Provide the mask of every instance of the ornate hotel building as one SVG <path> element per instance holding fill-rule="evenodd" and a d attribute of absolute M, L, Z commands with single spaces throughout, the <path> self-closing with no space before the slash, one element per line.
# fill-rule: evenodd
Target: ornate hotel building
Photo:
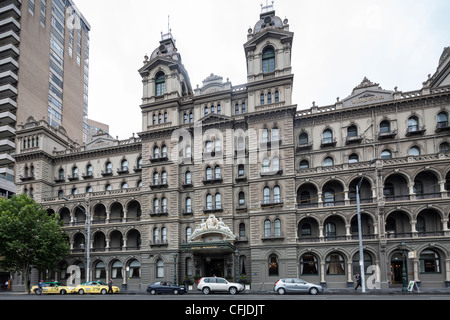
<path fill-rule="evenodd" d="M 90 278 L 104 280 L 109 278 L 129 289 L 138 289 L 158 279 L 196 282 L 199 277 L 213 275 L 245 280 L 258 289 L 271 289 L 278 277 L 298 277 L 331 288 L 353 287 L 354 276 L 359 270 L 359 252 L 356 186 L 359 186 L 362 237 L 367 283 L 383 288 L 400 285 L 404 266 L 409 281 L 415 281 L 424 287 L 444 287 L 450 285 L 450 134 L 450 47 L 444 50 L 435 73 L 427 79 L 419 89 L 411 92 L 389 91 L 365 78 L 347 97 L 327 106 L 314 106 L 300 111 L 292 100 L 293 80 L 291 54 L 294 35 L 289 29 L 288 19 L 279 19 L 271 6 L 265 7 L 254 27 L 249 29 L 244 49 L 247 62 L 247 84 L 236 86 L 213 73 L 205 79 L 202 86 L 192 87 L 187 71 L 170 33 L 165 35 L 139 71 L 143 85 L 141 132 L 122 142 L 100 132 L 87 144 L 77 145 L 62 127 L 54 128 L 42 119 L 31 119 L 19 127 L 16 158 L 18 188 L 61 217 L 70 239 L 71 254 L 59 267 L 53 278 L 66 279 L 68 265 L 78 265 L 86 279 L 86 246 L 90 248 Z M 88 243 L 87 226 L 91 231 Z"/>

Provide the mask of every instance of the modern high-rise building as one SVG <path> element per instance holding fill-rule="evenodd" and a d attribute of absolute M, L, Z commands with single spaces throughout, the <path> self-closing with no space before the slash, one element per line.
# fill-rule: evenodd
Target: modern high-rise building
<path fill-rule="evenodd" d="M 194 281 L 201 277 L 214 275 L 242 279 L 259 289 L 271 290 L 279 277 L 299 277 L 329 288 L 351 288 L 363 262 L 367 283 L 377 287 L 402 286 L 402 276 L 425 287 L 450 287 L 450 124 L 450 47 L 444 48 L 435 73 L 413 91 L 387 90 L 366 78 L 360 79 L 340 98 L 328 105 L 299 110 L 292 98 L 294 80 L 292 55 L 294 36 L 287 19 L 280 18 L 270 6 L 266 6 L 248 32 L 245 48 L 247 83 L 238 85 L 211 73 L 198 88 L 192 87 L 187 69 L 170 33 L 163 35 L 139 70 L 143 86 L 141 131 L 138 136 L 122 141 L 98 134 L 90 142 L 76 148 L 66 132 L 52 127 L 48 121 L 31 118 L 18 128 L 17 170 L 20 175 L 34 170 L 34 180 L 17 180 L 19 191 L 31 195 L 50 212 L 59 214 L 69 237 L 71 253 L 48 278 L 67 280 L 69 266 L 79 267 L 82 279 L 104 280 L 111 278 L 132 290 L 158 280 Z M 34 136 L 35 146 L 27 144 Z"/>
<path fill-rule="evenodd" d="M 17 192 L 13 181 L 14 171 L 15 136 L 16 124 L 24 124 L 30 117 L 47 121 L 51 126 L 63 130 L 73 139 L 74 143 L 82 143 L 86 138 L 88 106 L 89 58 L 89 35 L 90 25 L 78 10 L 72 0 L 2 0 L 0 4 L 0 179 L 0 191 L 3 196 L 8 196 Z M 38 147 L 39 143 L 37 136 L 21 142 L 30 148 Z M 29 172 L 27 176 L 21 176 L 25 180 L 31 178 L 33 173 Z"/>

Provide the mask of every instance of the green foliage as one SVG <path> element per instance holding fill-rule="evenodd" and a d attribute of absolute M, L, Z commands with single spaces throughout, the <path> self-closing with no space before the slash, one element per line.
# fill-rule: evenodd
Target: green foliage
<path fill-rule="evenodd" d="M 49 214 L 42 206 L 26 195 L 22 194 L 14 196 L 10 199 L 0 199 L 0 268 L 12 272 L 22 272 L 27 274 L 32 266 L 40 271 L 47 269 L 53 270 L 56 263 L 68 256 L 70 248 L 67 235 L 63 233 L 62 228 L 63 224 L 57 214 Z"/>

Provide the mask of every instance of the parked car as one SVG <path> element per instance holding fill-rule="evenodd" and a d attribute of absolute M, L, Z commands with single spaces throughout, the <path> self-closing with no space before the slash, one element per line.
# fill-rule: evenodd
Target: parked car
<path fill-rule="evenodd" d="M 183 294 L 187 292 L 187 289 L 183 286 L 177 285 L 171 282 L 165 281 L 158 281 L 149 285 L 147 289 L 147 292 L 153 295 L 155 294 L 166 293 L 179 294 Z"/>
<path fill-rule="evenodd" d="M 107 284 L 101 281 L 91 281 L 82 284 L 76 287 L 76 291 L 80 294 L 90 293 L 97 294 L 95 293 L 107 294 L 108 290 L 109 289 Z M 112 287 L 113 293 L 119 293 L 120 291 L 119 287 L 115 286 Z"/>
<path fill-rule="evenodd" d="M 228 282 L 226 279 L 219 277 L 202 277 L 198 282 L 197 289 L 203 292 L 204 294 L 208 294 L 212 292 L 228 292 L 231 294 L 235 294 L 244 291 L 244 285 L 237 283 Z"/>
<path fill-rule="evenodd" d="M 31 292 L 33 292 L 37 294 L 42 294 L 40 293 L 47 294 L 67 294 L 74 293 L 76 292 L 75 287 L 71 286 L 66 286 L 60 282 L 45 282 L 42 288 L 42 292 L 39 291 L 39 286 L 34 286 L 31 288 Z"/>
<path fill-rule="evenodd" d="M 274 285 L 274 291 L 281 295 L 288 293 L 308 293 L 314 295 L 324 292 L 322 286 L 310 283 L 307 282 L 301 279 L 295 278 L 284 278 L 278 280 Z"/>

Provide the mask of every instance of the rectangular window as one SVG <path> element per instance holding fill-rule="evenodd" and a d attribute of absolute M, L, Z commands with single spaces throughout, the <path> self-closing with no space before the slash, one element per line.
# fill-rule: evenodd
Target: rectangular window
<path fill-rule="evenodd" d="M 29 12 L 30 14 L 34 16 L 35 6 L 35 0 L 29 0 L 28 6 Z"/>

